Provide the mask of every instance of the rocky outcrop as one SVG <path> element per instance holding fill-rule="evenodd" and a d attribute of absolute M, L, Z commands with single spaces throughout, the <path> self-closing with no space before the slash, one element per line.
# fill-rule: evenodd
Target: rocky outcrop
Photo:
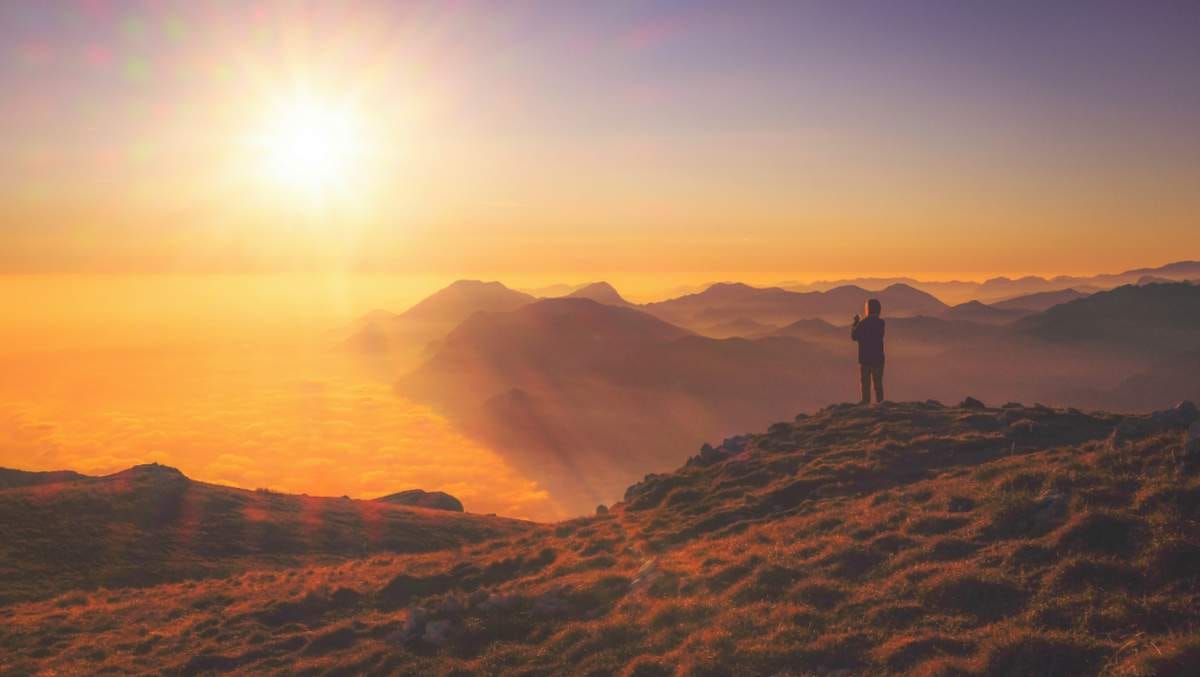
<path fill-rule="evenodd" d="M 440 491 L 430 492 L 419 489 L 411 489 L 374 499 L 377 501 L 433 509 L 460 512 L 465 510 L 460 500 L 449 494 Z"/>

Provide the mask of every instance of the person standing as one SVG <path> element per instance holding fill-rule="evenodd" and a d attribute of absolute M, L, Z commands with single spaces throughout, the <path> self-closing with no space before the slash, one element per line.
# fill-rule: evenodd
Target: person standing
<path fill-rule="evenodd" d="M 854 317 L 850 338 L 858 343 L 858 360 L 860 367 L 861 399 L 860 404 L 870 404 L 870 389 L 873 382 L 877 403 L 884 400 L 883 383 L 883 374 L 885 359 L 883 342 L 885 330 L 885 321 L 880 318 L 881 304 L 878 299 L 868 299 L 865 304 L 866 319 L 861 319 L 857 313 Z"/>

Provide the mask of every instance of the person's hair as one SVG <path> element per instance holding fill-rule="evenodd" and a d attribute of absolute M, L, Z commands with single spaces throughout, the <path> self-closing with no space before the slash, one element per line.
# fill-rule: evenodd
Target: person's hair
<path fill-rule="evenodd" d="M 873 298 L 866 301 L 865 308 L 868 316 L 878 316 L 881 312 L 881 304 L 879 300 Z"/>

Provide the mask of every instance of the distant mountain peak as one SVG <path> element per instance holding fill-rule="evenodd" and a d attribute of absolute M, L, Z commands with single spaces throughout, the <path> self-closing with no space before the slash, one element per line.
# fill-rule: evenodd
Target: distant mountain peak
<path fill-rule="evenodd" d="M 609 305 L 626 306 L 632 305 L 620 295 L 618 291 L 610 284 L 604 281 L 599 281 L 587 285 L 567 295 L 568 298 L 586 298 Z"/>
<path fill-rule="evenodd" d="M 402 316 L 407 318 L 456 324 L 478 310 L 497 311 L 512 310 L 533 301 L 535 297 L 508 288 L 498 281 L 458 280 L 446 287 L 434 293 L 404 312 Z"/>
<path fill-rule="evenodd" d="M 498 281 L 487 281 L 471 279 L 459 279 L 448 285 L 446 289 L 490 288 L 491 289 L 507 289 L 507 287 Z"/>
<path fill-rule="evenodd" d="M 179 469 L 155 462 L 150 463 L 135 465 L 115 475 L 120 476 L 161 477 L 168 478 L 188 479 Z"/>

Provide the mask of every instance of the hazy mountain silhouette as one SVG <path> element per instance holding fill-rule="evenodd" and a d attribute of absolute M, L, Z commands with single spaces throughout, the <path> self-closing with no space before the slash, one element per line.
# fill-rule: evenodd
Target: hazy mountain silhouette
<path fill-rule="evenodd" d="M 609 496 L 646 471 L 679 462 L 677 445 L 732 431 L 822 399 L 823 385 L 837 378 L 823 351 L 808 343 L 788 338 L 718 340 L 697 336 L 640 311 L 600 304 L 588 299 L 548 299 L 508 313 L 478 313 L 446 337 L 424 365 L 397 383 L 397 389 L 410 398 L 432 402 L 474 433 L 496 446 L 528 473 L 548 484 L 556 497 L 580 509 Z"/>
<path fill-rule="evenodd" d="M 441 337 L 476 312 L 512 310 L 537 300 L 533 296 L 509 289 L 499 282 L 485 282 L 470 280 L 459 280 L 427 297 L 406 311 L 398 314 L 377 310 L 367 314 L 355 324 L 345 345 L 373 362 L 380 375 L 390 375 L 412 368 L 423 355 L 429 343 Z"/>
<path fill-rule="evenodd" d="M 1200 346 L 1200 287 L 1189 283 L 1128 285 L 1056 306 L 1042 313 L 1021 319 L 1013 327 L 1026 334 L 1057 343 L 1067 342 L 1110 349 L 1125 353 L 1134 353 L 1161 357 L 1164 353 L 1181 352 Z"/>
<path fill-rule="evenodd" d="M 542 298 L 549 298 L 565 296 L 576 290 L 583 288 L 587 284 L 573 284 L 557 283 L 539 287 L 527 288 L 521 288 L 517 290 L 535 297 Z"/>
<path fill-rule="evenodd" d="M 459 280 L 421 301 L 405 312 L 401 313 L 399 317 L 408 320 L 418 320 L 428 322 L 457 324 L 478 311 L 504 311 L 514 309 L 536 300 L 533 296 L 509 289 L 499 282 L 487 282 L 472 280 Z"/>
<path fill-rule="evenodd" d="M 1028 315 L 1032 311 L 1016 308 L 1001 308 L 976 301 L 970 301 L 951 307 L 943 313 L 943 318 L 987 324 L 1000 325 L 1007 324 L 1021 317 Z"/>
<path fill-rule="evenodd" d="M 1022 310 L 1033 312 L 1040 312 L 1060 304 L 1065 303 L 1088 296 L 1088 294 L 1071 288 L 1061 290 L 1029 294 L 991 303 L 992 308 Z"/>
<path fill-rule="evenodd" d="M 1092 276 L 1057 276 L 1050 278 L 1027 276 L 1018 278 L 996 277 L 980 282 L 948 281 L 928 281 L 911 278 L 861 278 L 785 284 L 786 288 L 798 291 L 821 291 L 844 285 L 855 285 L 870 289 L 879 289 L 892 284 L 901 283 L 926 291 L 949 303 L 960 303 L 971 300 L 989 303 L 1037 293 L 1073 289 L 1080 292 L 1089 293 L 1128 284 L 1136 284 L 1141 277 L 1149 276 L 1178 281 L 1200 278 L 1200 261 L 1181 261 L 1154 268 L 1140 268 L 1113 274 L 1103 274 Z"/>
<path fill-rule="evenodd" d="M 598 302 L 604 304 L 622 307 L 635 307 L 622 297 L 609 283 L 601 281 L 589 284 L 568 294 L 567 297 L 574 298 L 587 298 Z"/>
<path fill-rule="evenodd" d="M 775 325 L 758 322 L 748 318 L 740 317 L 731 320 L 723 321 L 702 328 L 697 333 L 713 338 L 729 338 L 736 337 L 751 338 L 771 334 L 779 328 Z"/>
<path fill-rule="evenodd" d="M 723 322 L 744 319 L 767 324 L 784 325 L 800 319 L 817 318 L 842 322 L 861 309 L 867 298 L 879 298 L 887 314 L 893 316 L 938 314 L 946 309 L 945 305 L 933 296 L 904 284 L 896 284 L 877 292 L 870 292 L 859 287 L 845 286 L 822 292 L 797 293 L 778 288 L 758 288 L 739 283 L 717 283 L 702 292 L 642 306 L 646 311 L 673 323 L 697 330 Z"/>

